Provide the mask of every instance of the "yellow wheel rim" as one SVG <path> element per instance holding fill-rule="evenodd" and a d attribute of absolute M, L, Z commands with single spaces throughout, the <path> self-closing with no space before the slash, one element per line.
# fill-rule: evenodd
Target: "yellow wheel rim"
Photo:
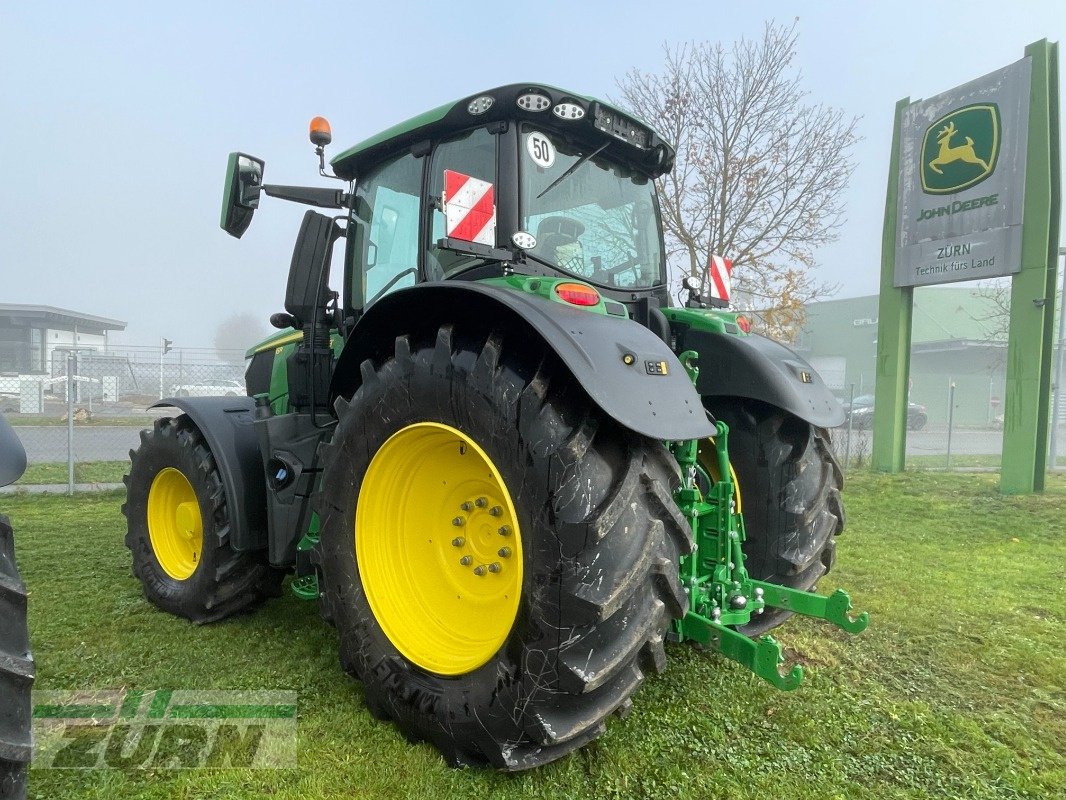
<path fill-rule="evenodd" d="M 193 487 L 183 473 L 177 469 L 168 467 L 160 471 L 153 480 L 148 496 L 147 515 L 150 542 L 157 560 L 166 574 L 176 580 L 186 580 L 196 571 L 203 550 L 203 530 L 201 512 Z"/>
<path fill-rule="evenodd" d="M 430 672 L 446 676 L 464 675 L 486 664 L 503 645 L 514 624 L 521 592 L 523 568 L 520 530 L 514 503 L 501 475 L 484 450 L 465 433 L 444 424 L 425 422 L 409 425 L 391 436 L 374 456 L 366 472 L 359 495 L 355 523 L 355 549 L 362 585 L 376 619 L 392 644 L 411 662 Z"/>
<path fill-rule="evenodd" d="M 698 448 L 697 457 L 698 464 L 708 473 L 712 481 L 717 482 L 720 478 L 716 446 L 714 437 L 701 441 Z M 742 513 L 741 487 L 732 463 L 730 463 L 729 469 L 734 488 L 734 495 L 736 506 L 736 513 Z"/>

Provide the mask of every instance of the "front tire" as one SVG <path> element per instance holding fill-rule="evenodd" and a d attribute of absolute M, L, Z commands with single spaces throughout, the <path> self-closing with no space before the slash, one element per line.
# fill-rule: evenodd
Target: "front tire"
<path fill-rule="evenodd" d="M 35 674 L 34 662 L 30 652 L 27 621 L 27 593 L 15 563 L 12 529 L 6 516 L 0 516 L 0 797 L 4 800 L 23 800 L 26 796 L 26 772 L 32 754 L 31 737 L 31 689 Z"/>
<path fill-rule="evenodd" d="M 744 546 L 745 566 L 753 578 L 811 592 L 820 578 L 830 570 L 835 562 L 836 536 L 844 529 L 845 517 L 841 498 L 844 476 L 831 450 L 828 432 L 771 405 L 739 398 L 712 398 L 706 405 L 713 416 L 729 425 L 729 455 L 739 483 L 747 541 Z M 751 636 L 761 635 L 784 622 L 792 613 L 781 609 L 768 608 L 740 630 Z"/>
<path fill-rule="evenodd" d="M 187 415 L 156 420 L 152 431 L 141 431 L 141 446 L 131 453 L 131 470 L 125 477 L 127 500 L 122 509 L 127 518 L 126 546 L 131 550 L 133 574 L 140 580 L 146 598 L 163 610 L 198 623 L 211 623 L 256 607 L 270 597 L 278 596 L 284 573 L 269 566 L 260 553 L 238 552 L 230 546 L 228 500 L 215 460 L 203 436 Z"/>
<path fill-rule="evenodd" d="M 611 712 L 626 712 L 646 670 L 661 671 L 665 665 L 664 636 L 671 618 L 683 615 L 685 599 L 678 582 L 678 558 L 691 550 L 690 530 L 671 499 L 677 468 L 662 444 L 623 429 L 596 409 L 578 386 L 556 365 L 497 336 L 460 336 L 446 325 L 433 343 L 397 339 L 395 353 L 379 365 L 362 364 L 363 382 L 351 402 L 337 401 L 338 424 L 332 443 L 323 449 L 323 485 L 316 501 L 323 528 L 317 558 L 322 574 L 324 613 L 337 624 L 343 668 L 363 682 L 367 706 L 379 718 L 393 720 L 408 739 L 434 743 L 451 766 L 488 765 L 507 770 L 523 770 L 557 759 L 600 735 Z M 499 611 L 493 617 L 463 610 L 493 580 L 512 581 L 519 597 L 487 588 Z M 499 570 L 472 572 L 497 543 L 512 552 L 497 559 Z M 461 464 L 476 454 L 475 469 Z"/>

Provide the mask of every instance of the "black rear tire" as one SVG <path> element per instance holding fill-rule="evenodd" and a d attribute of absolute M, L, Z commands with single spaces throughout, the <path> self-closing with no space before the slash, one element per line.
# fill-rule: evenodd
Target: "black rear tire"
<path fill-rule="evenodd" d="M 324 612 L 337 625 L 343 669 L 363 682 L 367 706 L 378 719 L 391 719 L 411 741 L 431 741 L 451 766 L 488 765 L 513 772 L 553 761 L 599 736 L 610 713 L 625 713 L 646 672 L 665 668 L 664 638 L 671 618 L 683 615 L 685 599 L 679 583 L 678 557 L 691 550 L 690 530 L 671 499 L 678 467 L 662 444 L 623 429 L 596 409 L 581 389 L 555 363 L 497 336 L 459 336 L 446 325 L 432 342 L 397 339 L 394 355 L 379 364 L 362 363 L 363 383 L 350 402 L 337 401 L 338 424 L 332 443 L 323 448 L 323 480 L 316 506 L 322 520 L 321 542 L 315 557 L 321 568 Z M 462 431 L 491 457 L 513 497 L 522 538 L 523 576 L 518 614 L 502 647 L 485 665 L 452 678 L 430 673 L 404 657 L 387 636 L 368 602 L 352 541 L 361 482 L 375 454 L 392 434 L 414 423 L 438 422 Z"/>
<path fill-rule="evenodd" d="M 155 420 L 153 431 L 141 431 L 141 447 L 130 452 L 131 470 L 124 478 L 127 489 L 127 501 L 121 508 L 127 519 L 126 546 L 131 550 L 133 574 L 141 581 L 145 598 L 163 610 L 198 623 L 210 623 L 258 607 L 268 598 L 278 596 L 285 573 L 270 566 L 260 552 L 239 552 L 230 547 L 228 501 L 216 463 L 203 436 L 188 415 Z M 189 577 L 179 580 L 166 573 L 153 549 L 147 513 L 149 494 L 157 473 L 167 468 L 177 469 L 189 482 L 195 493 L 203 526 L 203 549 L 195 570 Z"/>
<path fill-rule="evenodd" d="M 747 539 L 744 549 L 746 567 L 753 578 L 808 591 L 814 590 L 818 580 L 832 568 L 836 557 L 836 536 L 844 529 L 845 517 L 842 501 L 843 474 L 831 450 L 828 431 L 814 426 L 778 408 L 752 400 L 732 398 L 709 398 L 706 405 L 713 416 L 729 425 L 729 456 L 739 484 Z M 783 623 L 792 612 L 769 608 L 740 630 L 751 636 L 761 635 Z"/>
<path fill-rule="evenodd" d="M 23 800 L 26 796 L 26 772 L 32 754 L 31 733 L 31 689 L 35 674 L 34 663 L 30 652 L 27 619 L 27 593 L 15 563 L 12 529 L 6 516 L 0 516 L 0 800 Z"/>

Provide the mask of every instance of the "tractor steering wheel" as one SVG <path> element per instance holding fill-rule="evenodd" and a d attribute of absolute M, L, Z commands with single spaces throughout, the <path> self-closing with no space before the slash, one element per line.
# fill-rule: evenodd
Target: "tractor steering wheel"
<path fill-rule="evenodd" d="M 634 256 L 621 263 L 609 268 L 599 270 L 596 274 L 602 275 L 607 278 L 613 278 L 617 275 L 635 266 L 640 263 L 639 257 Z"/>

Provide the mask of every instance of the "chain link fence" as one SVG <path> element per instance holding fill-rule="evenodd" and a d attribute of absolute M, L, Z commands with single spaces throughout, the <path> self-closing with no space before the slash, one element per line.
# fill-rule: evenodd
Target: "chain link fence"
<path fill-rule="evenodd" d="M 0 410 L 14 426 L 27 451 L 29 466 L 19 485 L 46 484 L 71 490 L 75 484 L 101 485 L 118 484 L 127 468 L 129 450 L 139 445 L 139 431 L 152 425 L 157 417 L 169 415 L 173 410 L 148 408 L 162 397 L 244 395 L 243 354 L 235 352 L 228 358 L 209 363 L 203 354 L 144 347 L 118 351 L 69 350 L 52 357 L 50 375 L 0 375 Z M 910 469 L 995 470 L 999 469 L 1003 431 L 1003 384 L 1001 371 L 965 369 L 965 361 L 960 359 L 958 372 L 912 369 L 912 387 L 908 413 L 906 467 Z M 856 383 L 831 385 L 849 412 L 846 424 L 831 431 L 832 446 L 839 461 L 847 470 L 869 467 L 872 450 L 874 363 L 857 373 Z M 1058 424 L 1050 439 L 1049 469 L 1066 470 L 1066 395 L 1057 398 Z M 817 355 L 803 354 L 817 365 Z"/>
<path fill-rule="evenodd" d="M 152 426 L 156 418 L 174 413 L 172 409 L 152 409 L 148 408 L 163 397 L 245 395 L 243 353 L 236 352 L 225 361 L 193 361 L 188 353 L 178 350 L 163 353 L 161 348 L 133 348 L 123 351 L 102 352 L 88 349 L 70 349 L 52 354 L 50 374 L 0 375 L 0 410 L 12 425 L 27 451 L 28 469 L 17 485 L 52 485 L 72 491 L 75 485 L 88 484 L 94 486 L 120 483 L 127 469 L 129 450 L 138 447 L 140 430 Z"/>
<path fill-rule="evenodd" d="M 1003 441 L 1005 385 L 1002 364 L 990 369 L 973 370 L 962 356 L 955 372 L 947 367 L 942 371 L 923 371 L 912 368 L 905 464 L 907 469 L 976 470 L 999 471 Z M 834 390 L 848 412 L 846 423 L 831 432 L 834 451 L 841 464 L 847 468 L 869 467 L 872 450 L 874 366 L 871 362 L 868 372 L 861 373 L 865 381 Z M 1048 469 L 1054 471 L 1066 471 L 1066 386 L 1052 386 L 1050 415 Z M 1061 372 L 1060 384 L 1066 382 L 1066 372 Z M 1057 350 L 1056 360 L 1063 354 Z"/>

